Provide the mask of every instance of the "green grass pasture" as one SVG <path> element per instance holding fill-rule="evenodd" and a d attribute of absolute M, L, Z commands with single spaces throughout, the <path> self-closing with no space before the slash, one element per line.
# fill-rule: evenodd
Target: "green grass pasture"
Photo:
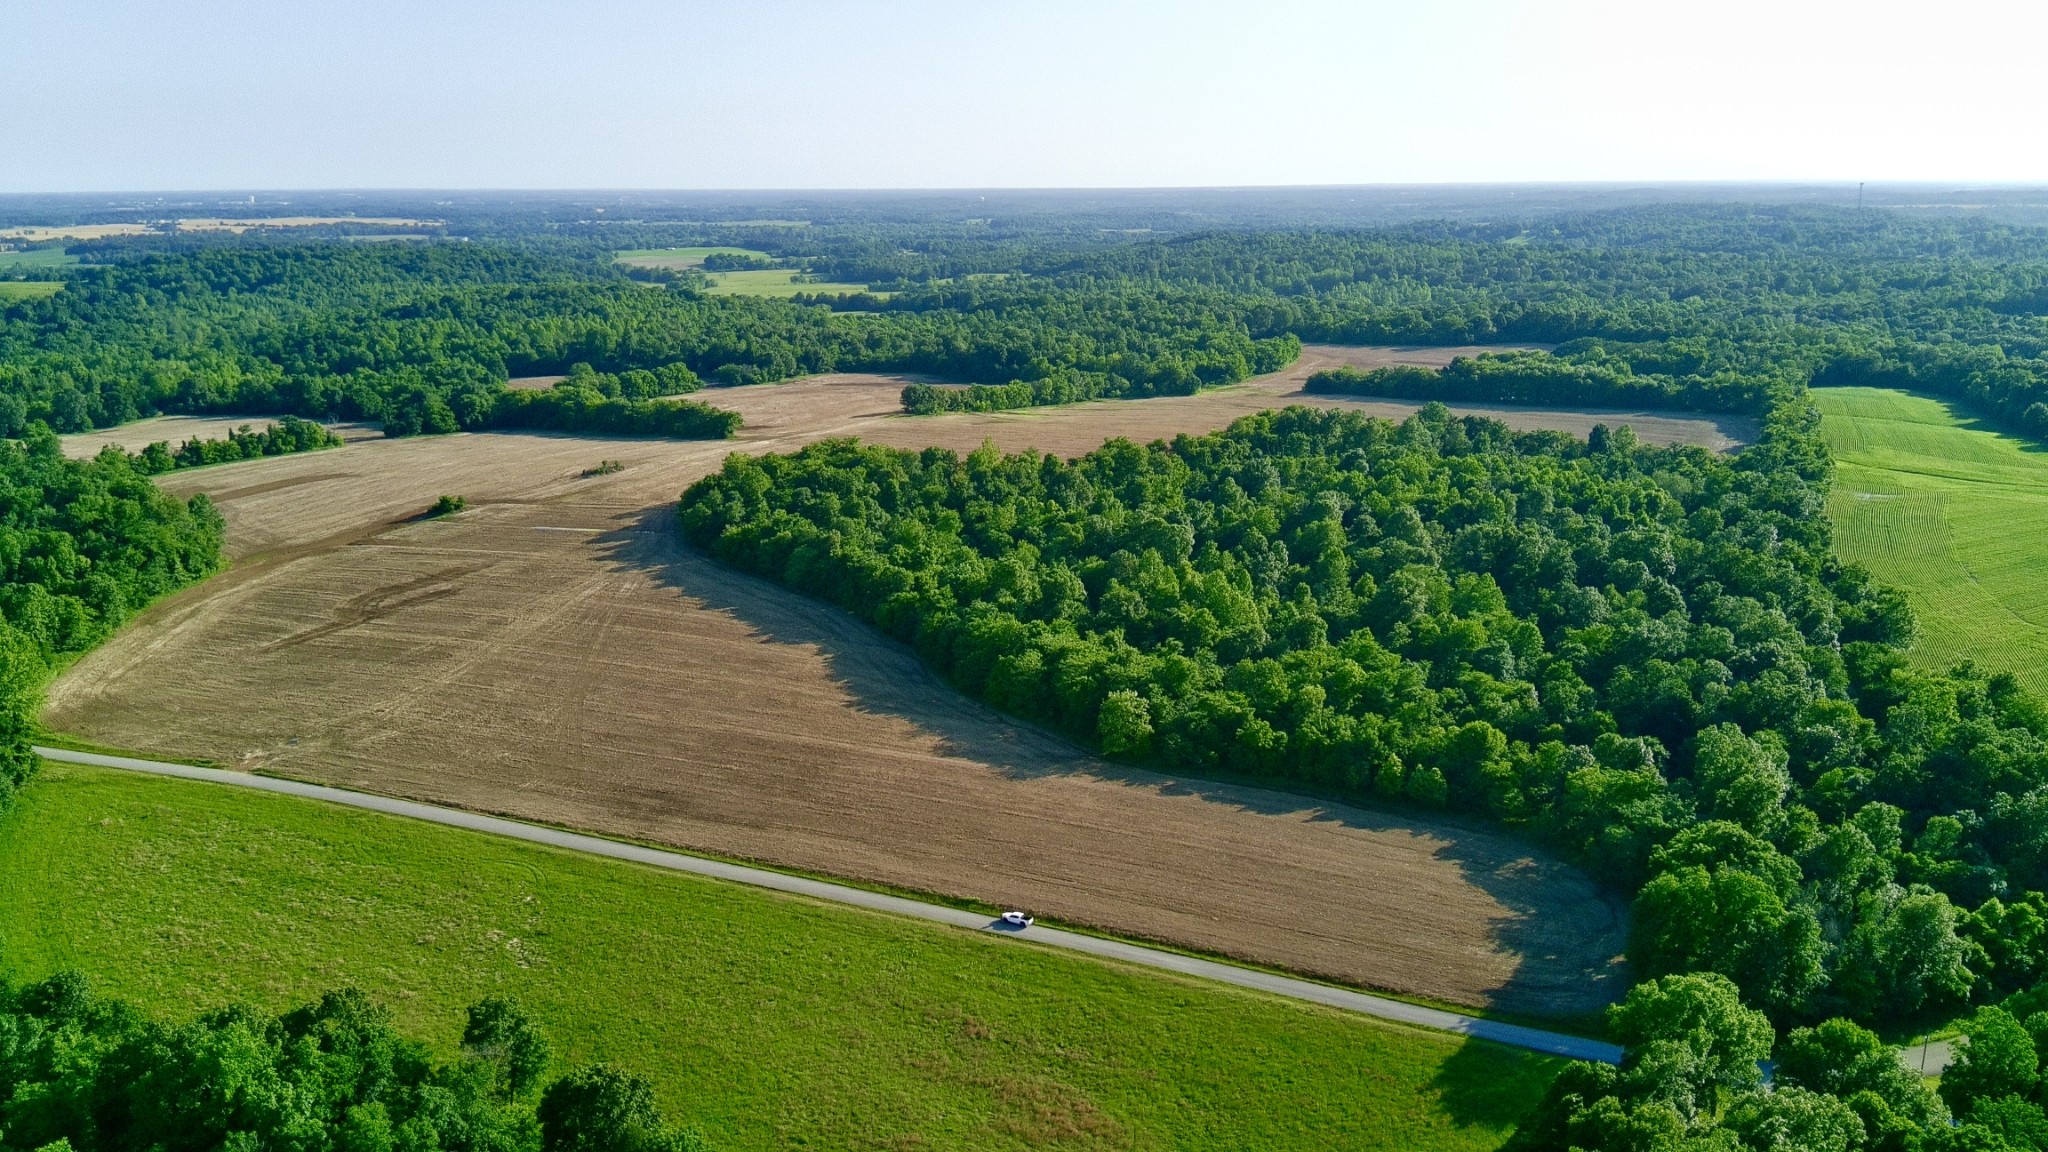
<path fill-rule="evenodd" d="M 786 298 L 802 293 L 830 295 L 868 292 L 865 284 L 836 282 L 802 283 L 796 281 L 796 272 L 785 269 L 705 273 L 712 283 L 708 290 L 711 295 L 744 295 Z M 890 293 L 883 292 L 873 294 L 885 299 Z"/>
<path fill-rule="evenodd" d="M 839 282 L 797 283 L 797 272 L 787 269 L 769 269 L 729 272 L 707 272 L 710 295 L 742 295 L 787 298 L 800 293 L 848 294 L 868 291 L 865 284 Z M 719 246 L 703 246 L 620 251 L 613 256 L 616 262 L 630 266 L 679 270 L 698 268 L 707 256 L 720 253 L 769 257 L 769 253 L 742 248 Z M 885 298 L 889 293 L 876 293 Z"/>
<path fill-rule="evenodd" d="M 43 298 L 54 295 L 65 287 L 62 281 L 26 281 L 0 280 L 0 301 Z"/>
<path fill-rule="evenodd" d="M 77 966 L 107 991 L 175 1016 L 240 998 L 277 1008 L 339 985 L 356 984 L 393 1008 L 404 1028 L 447 1049 L 459 1034 L 462 1007 L 487 993 L 514 993 L 543 1017 L 568 1060 L 608 1059 L 653 1078 L 671 1115 L 704 1129 L 715 1148 L 1118 1149 L 1483 1149 L 1496 1147 L 1559 1066 L 1551 1060 L 1230 989 L 1053 953 L 965 932 L 317 802 L 52 763 L 0 825 L 0 966 L 19 980 Z"/>
<path fill-rule="evenodd" d="M 646 249 L 619 251 L 613 258 L 618 263 L 630 266 L 679 270 L 698 267 L 706 257 L 715 254 L 750 255 L 767 258 L 770 254 L 755 250 L 726 246 L 698 246 L 660 249 Z"/>
<path fill-rule="evenodd" d="M 1913 657 L 1922 664 L 1939 667 L 1967 658 L 1993 670 L 2011 672 L 2036 691 L 2048 692 L 2048 451 L 1982 426 L 1962 412 L 1936 399 L 1881 388 L 1816 389 L 1826 439 L 1839 464 L 1838 479 L 1829 503 L 1841 556 L 1864 564 L 1909 595 L 1921 626 Z"/>
<path fill-rule="evenodd" d="M 19 271 L 25 269 L 37 269 L 73 267 L 80 263 L 78 257 L 69 254 L 62 248 L 39 248 L 34 249 L 11 251 L 0 251 L 0 271 Z"/>

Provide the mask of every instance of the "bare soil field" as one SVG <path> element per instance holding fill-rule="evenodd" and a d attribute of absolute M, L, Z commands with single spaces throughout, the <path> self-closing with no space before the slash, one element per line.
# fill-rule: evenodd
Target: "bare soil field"
<path fill-rule="evenodd" d="M 722 568 L 682 546 L 672 525 L 674 496 L 733 451 L 786 451 L 821 437 L 856 435 L 887 444 L 1085 451 L 1115 433 L 1141 438 L 1204 430 L 1294 397 L 1306 367 L 1204 396 L 1000 414 L 907 418 L 896 412 L 902 378 L 846 375 L 698 394 L 748 419 L 738 442 L 659 442 L 501 433 L 383 441 L 167 475 L 168 490 L 211 493 L 227 517 L 234 569 L 153 609 L 54 684 L 45 718 L 52 728 L 114 746 L 256 769 L 1034 910 L 1044 915 L 1398 992 L 1534 1014 L 1590 1011 L 1623 990 L 1624 908 L 1577 872 L 1501 835 L 1295 796 L 1120 768 L 965 699 L 932 678 L 911 654 L 842 613 Z M 1724 422 L 1662 416 L 1672 438 L 1735 438 Z M 414 519 L 442 492 L 467 496 L 471 510 L 435 521 Z M 1417 356 L 1444 350 L 1317 350 L 1314 356 Z M 1573 414 L 1503 412 L 1521 426 L 1556 426 Z M 623 472 L 582 478 L 602 458 L 622 461 Z"/>

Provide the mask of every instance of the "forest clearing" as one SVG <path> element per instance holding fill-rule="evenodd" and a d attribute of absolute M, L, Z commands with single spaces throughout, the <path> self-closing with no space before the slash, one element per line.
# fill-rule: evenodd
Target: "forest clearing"
<path fill-rule="evenodd" d="M 1935 398 L 1877 388 L 1831 388 L 1813 392 L 1839 473 L 1828 507 L 1837 527 L 1837 551 L 1903 591 L 1911 600 L 1920 629 L 1910 655 L 1925 666 L 1944 667 L 1966 658 L 1991 671 L 2011 673 L 2034 692 L 2048 691 L 2048 585 L 2040 577 L 2048 567 L 2048 457 L 2038 445 L 1995 431 Z"/>

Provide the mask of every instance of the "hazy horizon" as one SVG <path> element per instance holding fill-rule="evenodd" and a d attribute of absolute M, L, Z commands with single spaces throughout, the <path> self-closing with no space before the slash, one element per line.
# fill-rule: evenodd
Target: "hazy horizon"
<path fill-rule="evenodd" d="M 382 0 L 294 5 L 121 0 L 92 8 L 30 0 L 14 6 L 0 61 L 10 77 L 10 114 L 0 126 L 0 192 L 42 194 L 214 189 L 783 192 L 1341 188 L 1353 187 L 1905 184 L 1977 188 L 2048 183 L 2028 54 L 2048 30 L 2048 8 L 1982 0 L 1945 4 L 1736 3 L 1655 7 L 1610 0 L 1458 0 L 1432 5 L 1285 0 L 1260 5 L 1056 2 L 1025 10 L 919 2 L 483 3 L 406 6 Z"/>

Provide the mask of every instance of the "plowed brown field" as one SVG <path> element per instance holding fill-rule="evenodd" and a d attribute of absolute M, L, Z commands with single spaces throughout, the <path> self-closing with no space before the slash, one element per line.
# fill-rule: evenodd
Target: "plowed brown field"
<path fill-rule="evenodd" d="M 844 614 L 723 569 L 682 547 L 671 525 L 675 494 L 733 451 L 783 451 L 827 435 L 967 449 L 992 436 L 1005 447 L 1079 453 L 1115 433 L 1141 438 L 1208 429 L 1292 395 L 1309 370 L 1330 362 L 1442 361 L 1445 350 L 1314 349 L 1286 374 L 1198 397 L 1094 404 L 1022 414 L 896 416 L 897 378 L 842 376 L 702 395 L 747 416 L 740 442 L 674 443 L 509 434 L 385 441 L 169 475 L 167 489 L 210 492 L 228 518 L 234 569 L 155 608 L 58 680 L 45 717 L 53 728 L 121 748 L 191 757 L 1009 905 L 1044 914 L 1398 992 L 1537 1013 L 1586 1011 L 1619 992 L 1622 911 L 1578 873 L 1501 836 L 1275 793 L 1121 769 L 964 699 L 935 681 L 910 654 Z M 1626 416 L 1644 438 L 1728 444 L 1748 433 L 1738 422 Z M 1613 415 L 1502 411 L 1513 424 L 1582 429 Z M 471 510 L 439 521 L 412 519 L 441 492 L 468 496 Z M 586 480 L 580 471 L 609 457 L 626 469 Z M 1412 405 L 1351 405 L 1398 414 Z"/>

